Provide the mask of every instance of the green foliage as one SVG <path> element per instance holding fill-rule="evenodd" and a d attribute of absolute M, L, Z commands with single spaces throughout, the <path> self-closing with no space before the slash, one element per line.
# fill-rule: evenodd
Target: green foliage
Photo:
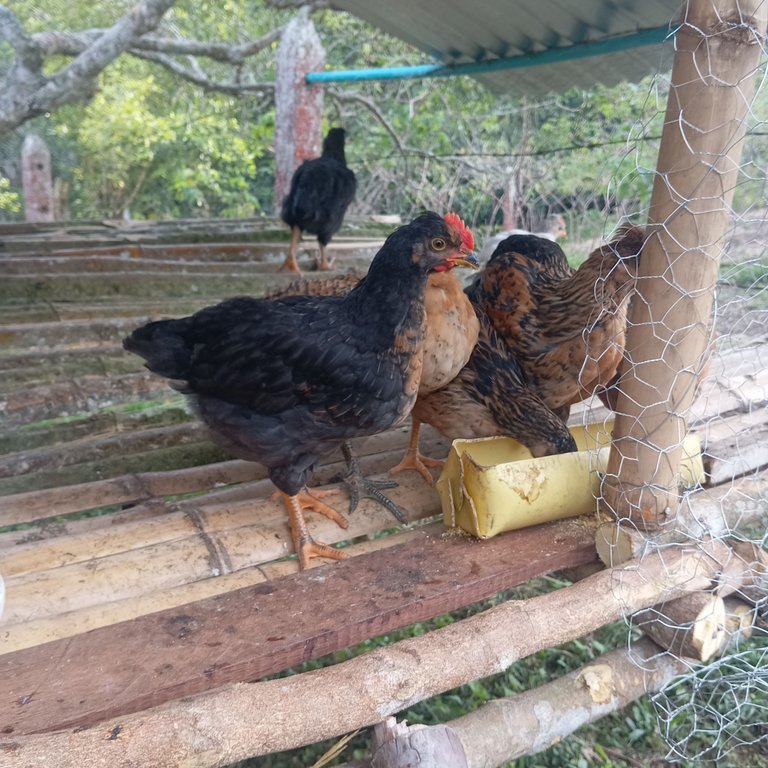
<path fill-rule="evenodd" d="M 232 99 L 223 97 L 177 94 L 169 100 L 166 88 L 161 86 L 144 63 L 120 63 L 105 73 L 99 93 L 85 109 L 77 127 L 76 142 L 81 148 L 81 161 L 74 173 L 72 208 L 75 218 L 89 218 L 106 215 L 118 216 L 128 207 L 137 218 L 251 215 L 262 206 L 252 188 L 256 161 L 266 153 L 272 142 L 269 120 L 250 126 L 242 122 Z M 61 131 L 70 132 L 70 126 L 61 126 Z"/>
<path fill-rule="evenodd" d="M 10 217 L 13 214 L 18 214 L 21 210 L 21 203 L 19 194 L 11 190 L 10 180 L 5 177 L 0 177 L 0 221 Z"/>
<path fill-rule="evenodd" d="M 423 208 L 456 209 L 483 235 L 502 223 L 501 200 L 511 183 L 516 188 L 518 204 L 513 213 L 516 226 L 535 227 L 551 212 L 565 213 L 571 240 L 588 239 L 607 232 L 623 214 L 642 220 L 649 203 L 667 88 L 664 78 L 545 97 L 535 101 L 489 93 L 470 77 L 343 84 L 327 88 L 325 126 L 343 124 L 348 130 L 348 157 L 360 180 L 353 213 L 398 213 L 405 218 Z M 153 63 L 124 55 L 100 77 L 97 93 L 89 105 L 65 107 L 35 126 L 52 144 L 54 172 L 70 181 L 72 218 L 118 216 L 127 208 L 133 217 L 240 216 L 273 210 L 273 173 L 274 109 L 262 99 L 206 92 Z M 166 16 L 161 33 L 202 40 L 240 42 L 258 37 L 288 21 L 294 11 L 273 8 L 263 0 L 177 3 Z M 429 57 L 343 13 L 326 10 L 312 17 L 325 47 L 328 68 L 392 66 L 428 62 Z M 31 30 L 103 27 L 113 23 L 131 4 L 130 0 L 109 4 L 39 2 L 34 6 L 15 0 L 9 4 Z M 765 205 L 768 143 L 759 140 L 768 115 L 768 89 L 763 88 L 752 104 L 742 174 L 735 193 L 738 207 Z M 244 63 L 237 76 L 255 81 L 273 82 L 276 42 Z M 229 81 L 233 73 L 227 65 L 201 59 L 209 78 Z M 0 160 L 13 157 L 17 146 L 0 146 Z M 20 211 L 4 210 L 5 217 L 18 216 Z"/>
<path fill-rule="evenodd" d="M 758 261 L 756 262 L 749 262 L 733 265 L 727 265 L 722 268 L 721 273 L 722 279 L 732 283 L 741 288 L 755 290 L 768 288 L 768 262 L 764 261 Z"/>

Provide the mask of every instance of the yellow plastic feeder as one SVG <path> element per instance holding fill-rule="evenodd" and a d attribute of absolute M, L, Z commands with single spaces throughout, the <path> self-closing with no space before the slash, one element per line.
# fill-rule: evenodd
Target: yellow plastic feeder
<path fill-rule="evenodd" d="M 612 422 L 570 428 L 578 448 L 576 452 L 536 458 L 521 444 L 512 438 L 502 437 L 454 441 L 437 485 L 446 526 L 461 529 L 480 538 L 488 538 L 502 532 L 596 511 L 596 499 L 600 492 L 600 475 L 605 472 L 609 456 Z M 703 481 L 704 475 L 700 441 L 697 435 L 689 435 L 684 439 L 681 478 L 683 485 L 692 486 Z"/>

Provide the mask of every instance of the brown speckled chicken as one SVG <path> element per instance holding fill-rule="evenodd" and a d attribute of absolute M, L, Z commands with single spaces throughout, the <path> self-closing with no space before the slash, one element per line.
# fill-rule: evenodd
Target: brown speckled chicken
<path fill-rule="evenodd" d="M 551 241 L 530 235 L 511 236 L 499 244 L 487 265 L 468 289 L 469 296 L 488 316 L 494 328 L 520 363 L 528 385 L 548 407 L 566 420 L 571 406 L 607 386 L 614 376 L 623 354 L 628 301 L 635 288 L 637 259 L 644 241 L 644 229 L 629 227 L 620 231 L 612 241 L 595 249 L 577 270 L 571 269 L 561 248 Z"/>
<path fill-rule="evenodd" d="M 426 318 L 423 366 L 417 401 L 449 383 L 467 363 L 478 339 L 479 325 L 477 316 L 458 279 L 451 269 L 433 271 L 428 277 L 424 300 Z M 349 275 L 320 279 L 294 281 L 284 288 L 271 292 L 269 296 L 304 295 L 342 295 L 353 288 L 360 279 L 356 276 Z M 421 455 L 418 449 L 421 422 L 414 409 L 408 449 L 401 462 L 389 471 L 398 472 L 407 469 L 416 469 L 431 485 L 432 479 L 427 466 L 441 466 L 443 462 Z M 365 489 L 360 493 L 386 504 L 372 489 Z M 354 461 L 346 451 L 345 455 L 349 464 Z"/>
<path fill-rule="evenodd" d="M 316 461 L 353 437 L 377 434 L 401 422 L 411 411 L 421 379 L 425 319 L 424 293 L 429 272 L 466 262 L 475 266 L 472 235 L 457 216 L 426 212 L 390 235 L 375 257 L 365 278 L 344 297 L 293 296 L 271 300 L 243 297 L 231 299 L 181 319 L 155 321 L 137 329 L 124 340 L 125 348 L 145 358 L 147 368 L 169 380 L 187 395 L 216 440 L 236 456 L 264 464 L 272 481 L 282 493 L 300 566 L 305 568 L 312 556 L 343 558 L 345 554 L 310 537 L 301 507 L 316 509 L 346 528 L 347 521 L 338 511 L 303 492 Z"/>
<path fill-rule="evenodd" d="M 520 363 L 496 332 L 484 312 L 476 307 L 480 330 L 478 341 L 469 360 L 456 377 L 445 386 L 428 394 L 419 394 L 413 409 L 413 418 L 429 424 L 450 440 L 504 436 L 512 437 L 527 447 L 536 457 L 577 450 L 575 443 L 563 420 L 550 409 L 527 383 Z"/>

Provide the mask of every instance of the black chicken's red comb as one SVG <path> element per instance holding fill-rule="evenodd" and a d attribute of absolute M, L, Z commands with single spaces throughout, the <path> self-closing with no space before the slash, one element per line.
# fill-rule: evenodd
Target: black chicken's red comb
<path fill-rule="evenodd" d="M 444 216 L 444 220 L 448 226 L 454 229 L 459 235 L 463 246 L 470 251 L 473 251 L 475 247 L 474 237 L 471 231 L 457 214 L 453 212 L 449 212 Z"/>

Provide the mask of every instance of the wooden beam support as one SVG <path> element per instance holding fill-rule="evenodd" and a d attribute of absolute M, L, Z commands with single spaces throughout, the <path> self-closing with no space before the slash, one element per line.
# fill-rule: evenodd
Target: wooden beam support
<path fill-rule="evenodd" d="M 761 0 L 689 0 L 676 35 L 676 53 L 649 215 L 649 236 L 640 258 L 637 291 L 632 304 L 616 417 L 613 446 L 601 497 L 601 509 L 647 530 L 673 522 L 679 502 L 681 442 L 687 430 L 686 419 L 711 342 L 711 314 L 713 295 L 737 176 L 747 116 L 765 35 L 768 6 Z"/>

